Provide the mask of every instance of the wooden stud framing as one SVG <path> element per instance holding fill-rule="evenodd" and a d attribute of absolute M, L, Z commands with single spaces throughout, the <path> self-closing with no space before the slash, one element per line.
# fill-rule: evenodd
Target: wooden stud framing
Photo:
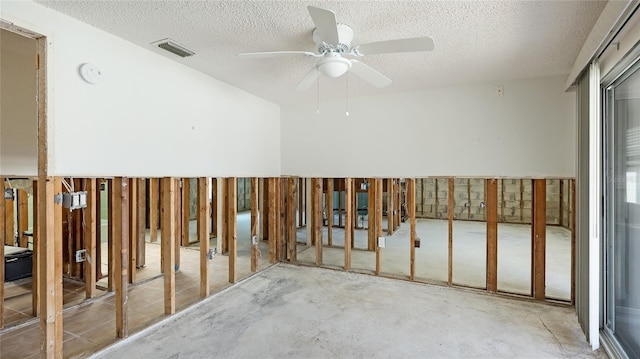
<path fill-rule="evenodd" d="M 568 185 L 570 186 L 568 191 L 570 196 L 569 207 L 570 215 L 568 219 L 570 223 L 571 237 L 571 297 L 570 295 L 572 305 L 575 305 L 576 279 L 575 266 L 576 268 L 576 234 L 575 221 L 576 217 L 575 210 L 576 200 L 575 202 L 576 183 L 575 179 L 570 179 Z"/>
<path fill-rule="evenodd" d="M 305 216 L 304 215 L 304 197 L 305 199 L 304 193 L 305 195 L 304 188 L 304 179 L 299 177 L 298 182 L 298 189 L 297 193 L 298 201 L 298 226 L 301 227 L 305 224 L 304 221 Z"/>
<path fill-rule="evenodd" d="M 128 258 L 129 244 L 129 205 L 128 201 L 129 197 L 129 191 L 128 180 L 121 177 L 117 177 L 112 180 L 112 194 L 113 224 L 114 236 L 113 241 L 115 256 L 114 260 L 115 270 L 113 274 L 114 280 L 116 315 L 116 337 L 123 338 L 128 336 L 128 277 L 129 262 Z"/>
<path fill-rule="evenodd" d="M 85 261 L 84 268 L 84 273 L 87 298 L 92 298 L 96 296 L 96 260 L 97 256 L 96 245 L 97 240 L 96 235 L 96 216 L 97 212 L 96 201 L 96 196 L 100 194 L 98 188 L 96 185 L 96 179 L 85 179 L 85 184 L 84 189 L 87 193 L 87 207 L 83 209 L 84 233 L 83 237 L 87 260 Z"/>
<path fill-rule="evenodd" d="M 562 227 L 564 226 L 564 212 L 564 195 L 565 195 L 563 186 L 565 182 L 564 180 L 560 179 L 559 182 L 559 226 Z M 570 182 L 569 185 L 570 187 Z"/>
<path fill-rule="evenodd" d="M 3 263 L 0 267 L 0 329 L 4 328 L 4 291 L 5 281 L 4 248 L 4 243 L 1 243 L 0 248 L 0 254 L 3 259 Z M 6 206 L 6 202 L 3 191 L 0 195 L 0 233 L 5 234 L 5 220 L 4 215 Z M 4 182 L 4 178 L 0 178 L 0 181 Z M 4 190 L 4 184 L 3 188 Z"/>
<path fill-rule="evenodd" d="M 108 255 L 108 282 L 107 289 L 109 292 L 113 291 L 113 282 L 115 270 L 114 263 L 114 259 L 115 255 L 113 242 L 114 238 L 114 234 L 113 201 L 113 180 L 109 179 L 107 180 L 108 196 L 107 200 L 108 222 L 107 226 L 108 236 L 108 243 L 107 247 Z"/>
<path fill-rule="evenodd" d="M 251 246 L 251 260 L 250 258 L 251 266 L 251 271 L 256 273 L 258 266 L 258 254 L 259 250 L 258 246 L 259 236 L 259 193 L 259 181 L 257 177 L 252 177 L 251 180 L 250 192 L 251 210 L 251 230 L 250 234 Z"/>
<path fill-rule="evenodd" d="M 136 237 L 137 239 L 135 247 L 135 250 L 137 254 L 136 268 L 143 268 L 146 264 L 146 189 L 146 181 L 143 177 L 137 180 L 137 205 L 135 209 L 137 212 L 137 218 L 136 229 L 137 233 Z M 135 270 L 132 266 L 131 270 Z"/>
<path fill-rule="evenodd" d="M 63 353 L 63 323 L 62 302 L 63 298 L 62 277 L 62 208 L 61 203 L 55 203 L 54 197 L 62 193 L 62 183 L 60 177 L 48 177 L 40 175 L 38 188 L 40 201 L 39 206 L 39 231 L 41 242 L 39 257 L 40 265 L 40 292 L 42 296 L 40 302 L 40 323 L 42 344 L 41 349 L 41 358 L 61 358 Z"/>
<path fill-rule="evenodd" d="M 416 231 L 416 203 L 415 199 L 416 185 L 416 181 L 413 177 L 409 179 L 406 179 L 407 201 L 407 206 L 409 211 L 410 225 L 410 280 L 415 280 L 415 243 L 417 238 Z"/>
<path fill-rule="evenodd" d="M 491 293 L 495 293 L 497 290 L 497 265 L 498 243 L 498 179 L 486 179 L 486 215 L 487 219 L 486 238 L 487 243 L 486 264 L 486 280 L 487 290 Z"/>
<path fill-rule="evenodd" d="M 286 229 L 284 225 L 285 221 L 285 216 L 286 212 L 285 205 L 286 191 L 284 187 L 285 180 L 281 178 L 276 178 L 276 195 L 277 219 L 275 224 L 276 228 L 277 238 L 277 252 L 276 256 L 278 261 L 284 261 L 286 257 L 286 246 L 285 235 Z"/>
<path fill-rule="evenodd" d="M 394 200 L 395 194 L 394 190 L 395 186 L 394 185 L 395 181 L 392 177 L 387 180 L 387 235 L 391 235 L 395 232 L 394 205 L 395 201 Z"/>
<path fill-rule="evenodd" d="M 18 208 L 18 233 L 19 243 L 20 247 L 27 248 L 28 246 L 28 239 L 29 237 L 24 234 L 28 229 L 28 192 L 21 190 L 17 190 Z"/>
<path fill-rule="evenodd" d="M 220 253 L 224 254 L 228 253 L 228 193 L 228 181 L 225 177 L 220 179 L 221 185 L 221 194 L 220 198 L 221 206 L 219 215 L 220 215 L 220 224 L 222 234 L 220 240 L 221 245 L 221 249 Z"/>
<path fill-rule="evenodd" d="M 182 222 L 181 245 L 185 247 L 189 247 L 189 234 L 190 212 L 190 178 L 184 178 L 182 182 Z"/>
<path fill-rule="evenodd" d="M 218 193 L 217 182 L 217 178 L 212 178 L 211 183 L 212 190 L 211 217 L 211 230 L 213 234 L 217 236 L 218 229 L 218 199 L 217 197 Z"/>
<path fill-rule="evenodd" d="M 533 186 L 532 225 L 532 275 L 533 295 L 536 300 L 545 300 L 545 267 L 546 245 L 546 179 L 533 179 Z"/>
<path fill-rule="evenodd" d="M 138 191 L 137 180 L 131 177 L 128 181 L 128 222 L 129 224 L 128 229 L 129 233 L 128 242 L 129 247 L 128 248 L 128 282 L 132 285 L 135 281 L 137 262 L 137 245 L 138 229 L 137 231 L 138 223 L 138 218 L 137 205 Z"/>
<path fill-rule="evenodd" d="M 182 243 L 182 185 L 184 179 L 180 178 L 176 180 L 175 203 L 175 224 L 174 228 L 175 234 L 175 239 L 174 243 L 175 249 L 174 253 L 175 257 L 174 267 L 177 272 L 180 268 L 180 264 L 181 254 L 180 247 Z"/>
<path fill-rule="evenodd" d="M 376 188 L 375 193 L 376 198 L 375 201 L 375 239 L 376 261 L 376 267 L 375 271 L 376 275 L 380 275 L 381 271 L 382 259 L 382 249 L 378 245 L 378 241 L 377 239 L 383 235 L 382 221 L 383 183 L 383 178 L 376 178 L 375 183 Z"/>
<path fill-rule="evenodd" d="M 41 248 L 41 242 L 39 234 L 39 207 L 40 207 L 38 199 L 38 181 L 33 181 L 33 197 L 32 201 L 33 205 L 32 207 L 33 213 L 32 217 L 33 219 L 33 249 L 32 264 L 33 262 L 32 271 L 32 316 L 36 317 L 39 316 L 40 310 L 40 289 L 41 291 L 40 276 L 41 271 L 40 266 L 39 254 L 43 251 Z"/>
<path fill-rule="evenodd" d="M 277 193 L 277 183 L 275 178 L 268 178 L 268 207 L 269 205 L 268 214 L 268 233 L 269 255 L 269 263 L 276 263 L 277 259 L 277 229 L 274 223 L 277 221 L 278 215 L 276 208 L 276 202 L 275 197 Z"/>
<path fill-rule="evenodd" d="M 376 194 L 375 196 L 376 190 L 375 179 L 371 177 L 368 181 L 369 186 L 368 189 L 368 208 L 367 212 L 368 220 L 368 251 L 375 251 L 377 246 L 376 243 L 376 234 L 377 234 L 375 226 L 376 220 L 376 209 L 375 211 Z"/>
<path fill-rule="evenodd" d="M 150 238 L 150 242 L 158 242 L 158 227 L 159 193 L 159 178 L 149 178 L 149 216 Z"/>
<path fill-rule="evenodd" d="M 313 218 L 314 214 L 312 206 L 313 198 L 312 192 L 313 192 L 313 178 L 305 178 L 305 213 L 306 233 L 307 245 L 310 246 L 315 245 L 314 237 L 313 222 Z"/>
<path fill-rule="evenodd" d="M 448 285 L 452 286 L 453 268 L 452 264 L 453 262 L 453 228 L 454 206 L 454 178 L 448 178 Z"/>
<path fill-rule="evenodd" d="M 323 262 L 323 250 L 322 227 L 322 178 L 314 178 L 312 181 L 312 218 L 313 234 L 315 242 L 316 266 L 321 266 Z"/>
<path fill-rule="evenodd" d="M 351 270 L 352 252 L 353 221 L 352 219 L 353 215 L 353 206 L 352 202 L 353 196 L 353 178 L 345 178 L 345 197 L 344 195 L 345 201 L 344 205 L 345 211 L 344 246 L 344 270 Z"/>
<path fill-rule="evenodd" d="M 4 230 L 5 244 L 9 246 L 15 246 L 15 232 L 14 215 L 15 217 L 14 208 L 14 199 L 5 199 L 5 206 L 3 214 L 0 215 L 4 215 Z M 5 185 L 2 187 L 6 189 L 10 188 Z M 15 196 L 16 191 L 12 189 L 14 196 Z"/>
<path fill-rule="evenodd" d="M 328 245 L 330 248 L 333 244 L 332 241 L 333 211 L 333 204 L 334 182 L 334 178 L 327 178 L 326 206 L 327 220 Z"/>
<path fill-rule="evenodd" d="M 209 264 L 208 255 L 210 247 L 209 234 L 210 225 L 209 224 L 209 210 L 209 180 L 205 177 L 201 177 L 197 179 L 197 201 L 198 205 L 197 218 L 197 234 L 199 243 L 200 255 L 200 294 L 201 298 L 206 298 L 210 294 L 209 271 Z"/>
<path fill-rule="evenodd" d="M 229 283 L 235 283 L 237 280 L 237 218 L 236 220 L 237 212 L 237 178 L 227 178 L 227 210 L 227 239 L 229 254 L 228 253 L 229 262 L 228 260 L 229 268 Z"/>
<path fill-rule="evenodd" d="M 287 233 L 288 251 L 289 253 L 288 258 L 291 263 L 297 262 L 297 248 L 296 203 L 296 185 L 298 181 L 296 178 L 291 177 L 288 178 L 287 197 Z"/>
<path fill-rule="evenodd" d="M 170 315 L 175 313 L 175 247 L 174 242 L 176 241 L 175 234 L 175 225 L 176 217 L 175 206 L 176 208 L 175 193 L 177 190 L 176 179 L 168 177 L 162 179 L 162 210 L 161 253 L 163 270 L 164 284 L 164 314 Z"/>

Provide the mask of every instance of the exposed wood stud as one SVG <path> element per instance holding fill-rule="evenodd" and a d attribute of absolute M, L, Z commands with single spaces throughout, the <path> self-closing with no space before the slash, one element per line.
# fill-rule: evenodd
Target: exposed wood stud
<path fill-rule="evenodd" d="M 229 197 L 228 181 L 225 177 L 220 179 L 221 185 L 221 193 L 220 202 L 221 200 L 220 226 L 222 230 L 222 235 L 220 239 L 221 247 L 220 253 L 224 254 L 228 254 L 228 229 L 229 231 L 228 222 L 228 195 Z"/>
<path fill-rule="evenodd" d="M 5 243 L 0 244 L 0 254 L 3 259 L 3 263 L 0 267 L 0 329 L 4 328 L 4 302 L 5 272 L 4 257 L 5 259 L 4 247 Z M 6 202 L 4 192 L 0 196 L 0 233 L 4 235 L 5 231 L 5 219 L 4 215 L 6 208 Z M 1 180 L 4 184 L 4 178 L 0 178 L 0 182 Z M 4 190 L 4 185 L 2 186 L 3 190 Z"/>
<path fill-rule="evenodd" d="M 112 180 L 112 194 L 113 226 L 114 236 L 113 241 L 115 257 L 114 260 L 115 269 L 114 278 L 116 315 L 116 336 L 119 338 L 124 338 L 128 336 L 128 273 L 129 262 L 128 258 L 129 242 L 129 191 L 128 180 L 121 177 L 117 177 Z"/>
<path fill-rule="evenodd" d="M 453 270 L 453 265 L 452 267 L 453 259 L 453 228 L 454 206 L 454 178 L 448 178 L 448 285 L 452 286 Z"/>
<path fill-rule="evenodd" d="M 424 178 L 420 178 L 421 186 L 420 202 L 421 206 L 421 215 L 425 217 L 425 205 L 424 190 L 425 186 L 424 182 Z M 435 186 L 435 213 L 434 218 L 437 218 L 439 201 L 438 196 L 438 182 L 437 177 L 435 180 L 434 178 Z"/>
<path fill-rule="evenodd" d="M 39 232 L 42 240 L 41 247 L 42 251 L 38 257 L 40 261 L 40 292 L 42 296 L 41 300 L 40 317 L 41 339 L 42 343 L 41 350 L 41 357 L 48 358 L 61 358 L 63 353 L 63 323 L 62 302 L 63 298 L 62 277 L 62 205 L 54 202 L 54 196 L 62 193 L 62 186 L 61 177 L 47 177 L 40 174 L 38 189 L 40 193 L 39 212 L 40 218 L 39 223 L 40 227 Z"/>
<path fill-rule="evenodd" d="M 520 179 L 520 190 L 519 194 L 520 202 L 520 212 L 519 210 L 520 216 L 520 222 L 523 222 L 524 202 L 524 180 L 522 179 Z M 532 209 L 533 211 L 533 206 Z"/>
<path fill-rule="evenodd" d="M 225 182 L 224 178 L 216 178 L 216 212 L 215 210 L 217 227 L 216 236 L 216 247 L 217 253 L 223 254 L 225 247 L 223 246 L 225 238 L 225 215 L 224 217 L 225 209 Z"/>
<path fill-rule="evenodd" d="M 298 182 L 298 189 L 297 193 L 298 201 L 298 226 L 301 227 L 304 225 L 304 193 L 304 179 L 299 177 Z"/>
<path fill-rule="evenodd" d="M 284 261 L 286 257 L 286 248 L 285 233 L 286 229 L 284 225 L 286 211 L 285 206 L 286 191 L 283 187 L 285 180 L 281 178 L 276 178 L 276 200 L 277 212 L 278 216 L 275 225 L 276 225 L 277 241 L 277 261 Z"/>
<path fill-rule="evenodd" d="M 368 223 L 368 250 L 372 251 L 376 250 L 376 230 L 375 226 L 376 220 L 376 213 L 375 209 L 376 195 L 375 196 L 376 191 L 375 178 L 369 178 L 368 183 L 369 184 L 368 191 L 368 207 L 367 211 Z"/>
<path fill-rule="evenodd" d="M 259 231 L 258 227 L 259 223 L 259 183 L 258 178 L 252 176 L 251 181 L 250 191 L 251 211 L 251 230 L 250 234 L 251 246 L 251 261 L 251 271 L 256 273 L 258 266 L 258 255 L 259 251 L 258 242 Z M 254 243 L 254 238 L 256 239 Z"/>
<path fill-rule="evenodd" d="M 84 247 L 87 253 L 87 259 L 84 265 L 84 271 L 86 291 L 86 297 L 91 298 L 95 297 L 97 292 L 96 289 L 96 244 L 97 240 L 96 235 L 96 215 L 97 211 L 96 204 L 96 196 L 99 195 L 99 190 L 96 184 L 96 179 L 85 179 L 85 184 L 84 188 L 87 193 L 87 207 L 83 209 L 84 233 Z"/>
<path fill-rule="evenodd" d="M 343 221 L 344 206 L 343 199 L 344 185 L 342 188 L 338 190 L 338 214 L 339 212 L 338 219 L 338 227 L 342 228 L 344 226 Z"/>
<path fill-rule="evenodd" d="M 269 263 L 276 263 L 277 259 L 277 229 L 275 224 L 277 220 L 278 216 L 277 208 L 276 207 L 277 203 L 276 199 L 277 191 L 277 183 L 276 178 L 268 178 L 268 204 L 269 208 L 268 213 L 268 233 L 269 255 Z"/>
<path fill-rule="evenodd" d="M 559 226 L 562 227 L 564 226 L 564 220 L 563 216 L 564 212 L 564 195 L 565 195 L 563 186 L 565 182 L 564 180 L 560 179 L 559 182 Z M 570 182 L 569 185 L 570 187 Z"/>
<path fill-rule="evenodd" d="M 571 304 L 575 306 L 576 279 L 575 266 L 576 268 L 576 233 L 575 222 L 576 216 L 575 209 L 576 203 L 575 199 L 576 185 L 576 179 L 570 179 L 568 185 L 570 186 L 569 193 L 570 201 L 568 202 L 570 214 L 569 218 L 571 234 L 571 300 Z"/>
<path fill-rule="evenodd" d="M 185 247 L 189 247 L 189 234 L 190 212 L 190 178 L 184 178 L 182 182 L 182 224 L 181 245 Z"/>
<path fill-rule="evenodd" d="M 315 238 L 313 227 L 313 218 L 314 214 L 312 206 L 313 200 L 312 196 L 313 188 L 313 178 L 305 178 L 305 215 L 306 231 L 307 245 L 311 246 L 315 245 L 314 236 Z"/>
<path fill-rule="evenodd" d="M 146 181 L 143 177 L 137 180 L 137 205 L 136 209 L 137 213 L 137 232 L 136 251 L 137 255 L 136 268 L 143 268 L 146 264 L 146 214 Z M 135 270 L 132 267 L 131 270 Z"/>
<path fill-rule="evenodd" d="M 41 291 L 40 276 L 41 271 L 40 266 L 39 253 L 42 253 L 40 236 L 39 233 L 39 208 L 38 193 L 39 189 L 38 185 L 38 181 L 33 181 L 33 194 L 32 204 L 33 216 L 32 214 L 33 221 L 33 255 L 32 260 L 33 264 L 32 269 L 32 316 L 37 317 L 40 312 L 40 289 Z M 1 208 L 0 213 L 2 213 Z M 1 228 L 0 233 L 2 233 Z M 2 282 L 4 282 L 3 278 Z"/>
<path fill-rule="evenodd" d="M 181 252 L 180 247 L 182 243 L 182 203 L 182 185 L 184 179 L 180 178 L 176 180 L 175 203 L 175 213 L 176 211 L 175 220 L 175 224 L 174 228 L 175 232 L 175 242 L 174 240 L 175 252 L 174 250 L 175 258 L 174 267 L 177 272 L 180 268 L 181 262 Z"/>
<path fill-rule="evenodd" d="M 237 280 L 237 205 L 237 178 L 228 178 L 227 181 L 227 224 L 227 240 L 229 252 L 228 256 L 229 260 L 228 262 L 229 266 L 229 283 L 235 283 Z"/>
<path fill-rule="evenodd" d="M 333 217 L 333 204 L 334 182 L 334 178 L 327 178 L 327 182 L 326 201 L 327 225 L 328 241 L 328 245 L 330 248 L 333 244 L 332 241 L 333 235 L 332 237 Z"/>
<path fill-rule="evenodd" d="M 313 234 L 315 242 L 316 266 L 321 266 L 323 262 L 323 250 L 322 227 L 322 178 L 314 178 L 312 181 L 312 210 L 313 216 L 312 218 Z"/>
<path fill-rule="evenodd" d="M 158 242 L 158 222 L 159 214 L 158 216 L 159 208 L 159 178 L 149 178 L 149 216 L 150 238 L 150 242 Z"/>
<path fill-rule="evenodd" d="M 416 232 L 416 212 L 415 193 L 416 181 L 413 177 L 409 179 L 406 179 L 407 193 L 407 206 L 409 211 L 410 225 L 410 280 L 415 280 L 415 246 L 417 237 Z"/>
<path fill-rule="evenodd" d="M 394 198 L 395 194 L 394 191 L 394 179 L 390 178 L 387 181 L 387 235 L 391 235 L 395 232 L 394 223 Z"/>
<path fill-rule="evenodd" d="M 15 246 L 15 240 L 14 211 L 14 199 L 5 199 L 5 206 L 4 210 L 2 214 L 0 214 L 4 216 L 4 235 L 5 239 L 4 243 L 9 246 Z M 2 188 L 9 189 L 9 187 L 5 184 Z M 15 197 L 15 190 L 11 189 Z"/>
<path fill-rule="evenodd" d="M 288 178 L 287 197 L 287 220 L 287 236 L 289 255 L 288 257 L 290 262 L 293 263 L 297 262 L 297 246 L 296 215 L 296 205 L 295 201 L 296 197 L 296 185 L 298 181 L 296 178 L 291 177 Z"/>
<path fill-rule="evenodd" d="M 137 263 L 137 241 L 138 232 L 137 228 L 138 224 L 137 199 L 138 195 L 137 180 L 131 177 L 128 181 L 128 206 L 129 204 L 128 213 L 129 218 L 128 221 L 129 225 L 128 230 L 129 230 L 128 245 L 128 257 L 129 261 L 128 268 L 128 282 L 131 284 L 135 282 Z"/>
<path fill-rule="evenodd" d="M 28 192 L 21 190 L 17 190 L 18 208 L 18 233 L 19 243 L 20 247 L 27 248 L 28 246 L 28 241 L 29 237 L 24 234 L 28 229 L 29 222 L 28 219 Z"/>
<path fill-rule="evenodd" d="M 545 300 L 545 267 L 546 245 L 546 179 L 533 179 L 532 229 L 532 275 L 533 295 L 536 300 Z"/>
<path fill-rule="evenodd" d="M 197 179 L 197 201 L 198 205 L 197 216 L 197 234 L 199 243 L 200 255 L 200 298 L 206 298 L 210 294 L 209 271 L 209 264 L 208 255 L 210 247 L 209 234 L 210 227 L 209 224 L 209 214 L 210 210 L 209 205 L 209 180 L 205 177 L 201 177 Z"/>
<path fill-rule="evenodd" d="M 164 269 L 165 267 L 164 260 L 166 256 L 164 242 L 162 238 L 162 234 L 164 230 L 164 225 L 165 213 L 164 209 L 165 205 L 165 183 L 164 179 L 158 179 L 159 196 L 158 199 L 159 203 L 158 207 L 159 213 L 160 218 L 158 220 L 161 238 L 160 239 L 161 258 L 160 263 L 161 271 L 164 275 Z"/>
<path fill-rule="evenodd" d="M 211 230 L 213 234 L 217 236 L 218 229 L 218 199 L 217 178 L 212 178 L 211 183 L 212 190 L 211 213 L 212 221 Z"/>
<path fill-rule="evenodd" d="M 376 261 L 376 275 L 380 275 L 381 271 L 382 259 L 382 249 L 378 245 L 377 239 L 383 235 L 382 220 L 383 184 L 383 178 L 376 178 L 375 183 L 376 188 L 375 193 L 376 198 L 375 201 L 375 239 Z"/>
<path fill-rule="evenodd" d="M 486 264 L 486 280 L 487 290 L 491 293 L 495 293 L 497 290 L 497 265 L 498 243 L 498 179 L 486 179 L 486 215 L 487 219 L 486 238 L 487 243 Z"/>
<path fill-rule="evenodd" d="M 164 314 L 170 315 L 175 313 L 175 247 L 174 242 L 176 241 L 175 234 L 175 228 L 176 214 L 175 210 L 176 204 L 175 192 L 177 192 L 176 179 L 168 177 L 162 179 L 162 213 L 161 250 L 164 284 Z"/>
<path fill-rule="evenodd" d="M 345 178 L 345 196 L 344 194 L 345 202 L 344 206 L 346 213 L 345 212 L 344 245 L 344 270 L 351 270 L 352 250 L 353 222 L 352 218 L 354 214 L 353 209 L 353 178 Z"/>
<path fill-rule="evenodd" d="M 113 203 L 113 180 L 109 179 L 108 178 L 107 183 L 108 194 L 107 201 L 108 222 L 107 226 L 108 236 L 107 242 L 108 241 L 107 249 L 108 255 L 108 282 L 107 289 L 109 292 L 113 291 L 113 282 L 115 270 L 114 263 L 114 259 L 115 255 L 113 242 L 114 238 L 114 234 Z"/>

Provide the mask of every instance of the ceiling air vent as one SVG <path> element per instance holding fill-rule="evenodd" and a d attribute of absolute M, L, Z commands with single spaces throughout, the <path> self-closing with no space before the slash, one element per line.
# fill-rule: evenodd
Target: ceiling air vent
<path fill-rule="evenodd" d="M 163 49 L 181 57 L 188 57 L 194 55 L 195 53 L 174 41 L 169 39 L 164 39 L 153 43 L 151 43 Z"/>

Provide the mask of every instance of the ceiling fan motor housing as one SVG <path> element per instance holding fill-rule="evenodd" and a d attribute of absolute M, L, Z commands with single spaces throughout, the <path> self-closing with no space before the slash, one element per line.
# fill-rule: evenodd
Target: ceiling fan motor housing
<path fill-rule="evenodd" d="M 353 38 L 353 32 L 352 28 L 347 25 L 341 24 L 337 24 L 338 36 L 339 40 L 339 44 L 327 44 L 323 42 L 318 33 L 317 27 L 313 32 L 312 36 L 314 41 L 319 47 L 319 52 L 323 54 L 323 50 L 327 51 L 329 48 L 337 51 L 338 52 L 348 52 Z"/>

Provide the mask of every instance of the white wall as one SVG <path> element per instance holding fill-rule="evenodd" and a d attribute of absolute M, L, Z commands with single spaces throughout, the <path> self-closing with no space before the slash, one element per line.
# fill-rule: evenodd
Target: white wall
<path fill-rule="evenodd" d="M 317 103 L 308 103 L 282 107 L 282 114 L 282 174 L 289 175 L 337 177 L 402 176 L 461 176 L 556 177 L 575 176 L 575 94 L 563 92 L 565 75 L 504 83 L 504 97 L 496 97 L 496 84 L 469 85 L 390 95 L 349 99 L 350 116 L 345 116 L 345 101 L 320 103 L 320 115 L 316 113 Z"/>
<path fill-rule="evenodd" d="M 2 2 L 2 18 L 48 37 L 49 145 L 49 175 L 82 176 L 232 176 L 272 176 L 280 174 L 280 110 L 278 106 L 102 31 L 32 2 Z M 94 85 L 86 84 L 77 73 L 82 63 L 93 63 L 104 73 L 102 84 Z"/>
<path fill-rule="evenodd" d="M 35 66 L 36 41 L 4 30 L 0 30 L 0 68 L 1 80 L 0 96 L 1 100 L 0 111 L 0 176 L 37 176 L 37 106 L 36 102 L 37 90 L 37 82 Z"/>

